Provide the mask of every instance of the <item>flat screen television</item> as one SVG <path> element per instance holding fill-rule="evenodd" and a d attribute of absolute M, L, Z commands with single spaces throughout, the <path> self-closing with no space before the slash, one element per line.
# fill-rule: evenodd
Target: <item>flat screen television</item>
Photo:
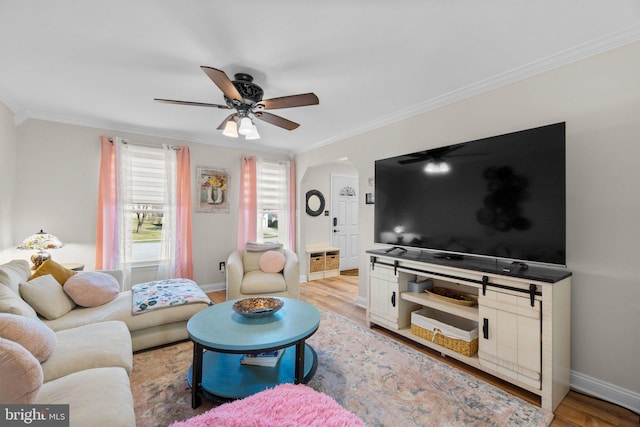
<path fill-rule="evenodd" d="M 456 257 L 467 255 L 490 257 L 521 262 L 531 262 L 566 266 L 565 122 L 545 126 L 375 161 L 375 242 L 405 248 L 418 248 L 434 252 L 435 256 Z"/>

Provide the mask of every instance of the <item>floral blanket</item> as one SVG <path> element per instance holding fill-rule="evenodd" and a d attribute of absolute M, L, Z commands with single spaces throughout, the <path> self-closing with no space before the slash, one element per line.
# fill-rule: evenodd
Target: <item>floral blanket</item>
<path fill-rule="evenodd" d="M 172 306 L 193 303 L 203 302 L 211 304 L 211 301 L 204 291 L 192 280 L 181 278 L 173 279 L 161 280 L 138 284 L 132 286 L 133 306 L 132 311 L 134 315 Z"/>

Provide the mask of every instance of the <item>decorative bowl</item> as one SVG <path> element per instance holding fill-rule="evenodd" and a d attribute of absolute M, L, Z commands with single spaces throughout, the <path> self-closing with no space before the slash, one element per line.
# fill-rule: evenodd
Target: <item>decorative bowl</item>
<path fill-rule="evenodd" d="M 234 303 L 233 307 L 232 307 L 235 312 L 243 316 L 250 318 L 257 318 L 269 316 L 281 309 L 285 302 L 280 299 L 269 297 L 256 297 L 254 298 L 248 298 L 240 300 Z"/>

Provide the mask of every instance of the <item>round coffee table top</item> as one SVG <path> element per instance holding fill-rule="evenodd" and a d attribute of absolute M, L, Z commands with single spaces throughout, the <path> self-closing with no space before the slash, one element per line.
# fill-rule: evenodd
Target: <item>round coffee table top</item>
<path fill-rule="evenodd" d="M 300 300 L 288 298 L 280 298 L 284 303 L 283 307 L 271 316 L 259 318 L 247 318 L 233 311 L 232 306 L 238 300 L 234 300 L 216 304 L 199 312 L 190 318 L 187 324 L 188 335 L 192 340 L 214 351 L 231 352 L 241 352 L 258 351 L 271 348 L 281 348 L 308 337 L 317 330 L 320 320 L 320 312 L 311 304 Z"/>

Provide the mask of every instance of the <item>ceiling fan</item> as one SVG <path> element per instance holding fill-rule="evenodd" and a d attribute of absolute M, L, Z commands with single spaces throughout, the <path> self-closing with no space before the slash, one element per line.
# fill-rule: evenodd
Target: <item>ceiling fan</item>
<path fill-rule="evenodd" d="M 244 73 L 235 73 L 233 82 L 223 71 L 211 67 L 201 66 L 201 68 L 224 94 L 225 104 L 226 105 L 155 98 L 154 101 L 173 104 L 198 106 L 225 109 L 231 109 L 236 111 L 223 120 L 217 129 L 222 130 L 225 136 L 237 137 L 239 133 L 247 139 L 258 139 L 259 135 L 253 119 L 255 118 L 290 131 L 298 128 L 299 124 L 284 118 L 265 111 L 270 110 L 319 104 L 319 98 L 313 93 L 308 93 L 274 98 L 262 100 L 264 92 L 261 87 L 254 83 L 251 75 Z"/>

